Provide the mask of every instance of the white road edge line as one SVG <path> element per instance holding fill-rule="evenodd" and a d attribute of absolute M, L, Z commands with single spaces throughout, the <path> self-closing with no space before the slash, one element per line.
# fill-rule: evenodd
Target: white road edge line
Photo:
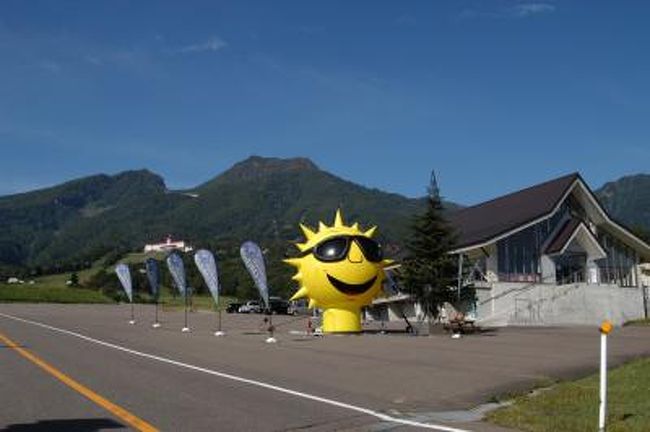
<path fill-rule="evenodd" d="M 322 403 L 354 411 L 378 418 L 383 421 L 404 425 L 447 432 L 470 432 L 472 431 L 440 425 L 397 418 L 366 408 L 330 399 L 309 394 L 263 382 L 237 376 L 177 361 L 163 357 L 138 351 L 90 337 L 82 334 L 23 318 L 18 317 L 0 312 L 0 316 L 17 321 L 37 326 L 78 338 L 93 343 L 137 356 L 215 376 L 263 388 Z"/>

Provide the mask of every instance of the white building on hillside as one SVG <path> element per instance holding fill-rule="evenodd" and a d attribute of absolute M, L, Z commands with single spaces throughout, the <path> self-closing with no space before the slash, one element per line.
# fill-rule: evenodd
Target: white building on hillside
<path fill-rule="evenodd" d="M 184 241 L 181 240 L 177 241 L 172 240 L 172 236 L 168 235 L 165 241 L 161 243 L 151 244 L 146 244 L 144 248 L 144 253 L 163 252 L 169 252 L 173 250 L 179 250 L 183 252 L 189 252 L 193 250 L 193 247 L 192 247 Z"/>

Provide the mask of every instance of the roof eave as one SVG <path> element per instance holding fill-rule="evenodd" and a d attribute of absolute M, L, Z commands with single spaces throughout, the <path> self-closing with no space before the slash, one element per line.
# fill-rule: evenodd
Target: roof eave
<path fill-rule="evenodd" d="M 617 230 L 637 245 L 643 258 L 650 260 L 650 245 L 635 235 L 622 225 L 613 219 L 599 202 L 591 190 L 581 176 L 578 173 L 576 179 L 569 185 L 560 199 L 555 204 L 551 211 L 533 220 L 523 224 L 515 228 L 481 241 L 460 246 L 448 253 L 455 254 L 465 253 L 472 250 L 484 247 L 497 242 L 502 239 L 525 229 L 550 217 L 556 212 L 561 204 L 578 184 L 582 187 L 588 197 L 592 202 L 603 218 L 606 224 Z"/>
<path fill-rule="evenodd" d="M 463 245 L 449 252 L 451 254 L 465 253 L 471 250 L 487 246 L 536 224 L 552 216 L 557 210 L 571 192 L 576 184 L 580 181 L 584 182 L 578 174 L 575 180 L 569 184 L 560 198 L 555 203 L 552 210 L 542 215 L 515 228 L 501 233 L 482 241 L 468 244 L 469 245 Z"/>

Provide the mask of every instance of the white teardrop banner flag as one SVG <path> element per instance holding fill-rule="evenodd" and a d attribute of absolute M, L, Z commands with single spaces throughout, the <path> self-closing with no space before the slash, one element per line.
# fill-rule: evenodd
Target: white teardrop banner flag
<path fill-rule="evenodd" d="M 129 268 L 126 264 L 121 263 L 116 266 L 115 271 L 120 281 L 122 286 L 128 297 L 130 302 L 133 302 L 132 281 L 130 273 Z"/>
<path fill-rule="evenodd" d="M 208 287 L 216 305 L 219 305 L 219 289 L 218 272 L 214 256 L 209 250 L 201 249 L 195 253 L 194 258 L 196 264 Z"/>
<path fill-rule="evenodd" d="M 269 308 L 269 297 L 266 272 L 264 260 L 262 252 L 259 246 L 255 243 L 251 241 L 247 241 L 241 245 L 240 250 L 241 257 L 255 284 L 264 302 L 267 309 Z"/>

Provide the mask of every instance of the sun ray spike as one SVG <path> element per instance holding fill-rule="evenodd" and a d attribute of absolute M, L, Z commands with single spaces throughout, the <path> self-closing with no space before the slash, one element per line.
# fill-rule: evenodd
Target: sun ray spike
<path fill-rule="evenodd" d="M 307 251 L 305 250 L 309 249 L 309 243 L 307 242 L 305 243 L 296 243 L 296 247 L 302 252 Z"/>
<path fill-rule="evenodd" d="M 313 239 L 316 234 L 314 231 L 304 224 L 300 223 L 302 224 L 299 225 L 307 241 L 309 241 Z"/>
<path fill-rule="evenodd" d="M 344 222 L 342 212 L 340 208 L 338 209 L 337 210 L 335 216 L 334 227 L 342 227 L 344 226 Z"/>
<path fill-rule="evenodd" d="M 303 261 L 299 258 L 288 258 L 283 260 L 283 262 L 284 262 L 295 267 L 298 267 L 298 269 L 301 265 L 301 261 Z"/>
<path fill-rule="evenodd" d="M 291 279 L 297 281 L 301 281 L 303 277 L 303 275 L 299 272 L 294 275 L 293 275 Z"/>
<path fill-rule="evenodd" d="M 319 231 L 327 230 L 329 227 L 321 221 L 319 223 Z"/>
<path fill-rule="evenodd" d="M 372 237 L 375 233 L 377 229 L 377 226 L 374 226 L 364 232 L 364 235 L 368 237 Z"/>
<path fill-rule="evenodd" d="M 290 302 L 291 301 L 306 297 L 308 296 L 308 291 L 306 287 L 302 287 L 290 298 Z"/>
<path fill-rule="evenodd" d="M 356 222 L 352 225 L 352 229 L 358 231 L 360 230 L 359 224 L 360 223 Z"/>
<path fill-rule="evenodd" d="M 316 301 L 313 299 L 311 299 L 309 300 L 308 309 L 313 309 L 317 307 L 318 306 Z"/>

